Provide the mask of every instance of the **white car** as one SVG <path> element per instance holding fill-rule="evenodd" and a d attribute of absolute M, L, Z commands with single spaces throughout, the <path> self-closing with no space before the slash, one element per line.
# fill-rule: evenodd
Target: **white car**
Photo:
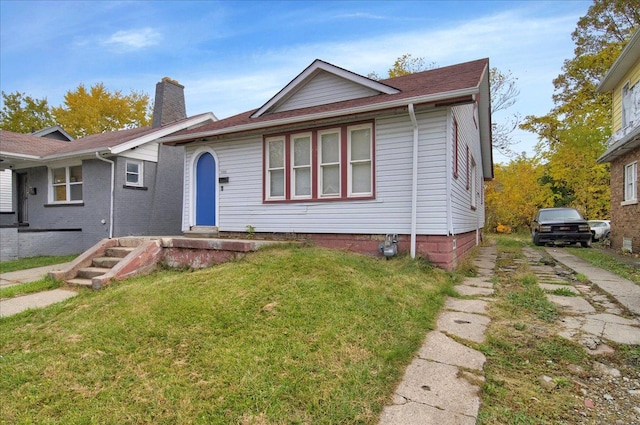
<path fill-rule="evenodd" d="M 608 238 L 610 235 L 610 220 L 589 220 L 588 222 L 593 236 L 592 240 L 596 241 Z"/>

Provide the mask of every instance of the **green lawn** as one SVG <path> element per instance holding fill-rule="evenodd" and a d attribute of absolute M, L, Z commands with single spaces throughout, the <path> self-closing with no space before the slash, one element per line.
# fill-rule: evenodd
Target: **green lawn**
<path fill-rule="evenodd" d="M 241 260 L 193 272 L 164 271 L 119 283 L 98 292 L 86 291 L 64 303 L 0 320 L 0 423 L 118 424 L 127 423 L 171 424 L 299 424 L 376 423 L 382 407 L 388 402 L 407 365 L 432 326 L 446 294 L 450 294 L 453 276 L 420 262 L 401 257 L 388 261 L 336 251 L 296 247 L 264 249 Z"/>
<path fill-rule="evenodd" d="M 32 257 L 15 260 L 0 262 L 0 273 L 5 273 L 20 270 L 50 265 L 63 263 L 71 261 L 77 257 L 77 255 L 70 255 L 68 256 L 44 256 Z"/>

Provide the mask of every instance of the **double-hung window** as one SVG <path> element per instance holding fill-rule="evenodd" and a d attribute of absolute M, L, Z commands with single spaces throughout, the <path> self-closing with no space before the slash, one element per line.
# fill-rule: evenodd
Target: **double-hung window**
<path fill-rule="evenodd" d="M 292 164 L 292 171 L 291 175 L 292 181 L 292 198 L 299 199 L 307 199 L 312 197 L 312 158 L 311 154 L 312 150 L 312 138 L 311 133 L 292 135 L 291 138 Z"/>
<path fill-rule="evenodd" d="M 637 167 L 637 162 L 633 162 L 625 166 L 624 173 L 624 202 L 633 202 L 637 201 L 637 182 L 638 178 Z"/>
<path fill-rule="evenodd" d="M 319 132 L 319 175 L 319 188 L 321 197 L 340 197 L 341 193 L 340 159 L 341 155 L 340 149 L 341 145 L 340 140 L 340 129 L 332 129 Z"/>
<path fill-rule="evenodd" d="M 279 137 L 277 138 L 271 138 L 266 141 L 268 154 L 266 158 L 266 167 L 267 171 L 266 176 L 266 197 L 270 200 L 280 200 L 285 199 L 285 191 L 286 187 L 285 182 L 286 173 L 285 166 L 285 137 Z"/>
<path fill-rule="evenodd" d="M 126 186 L 134 186 L 139 187 L 143 186 L 143 165 L 141 161 L 131 160 L 126 160 L 125 183 Z"/>
<path fill-rule="evenodd" d="M 51 183 L 50 198 L 53 203 L 67 203 L 82 202 L 83 198 L 82 187 L 82 165 L 77 165 L 75 166 L 69 166 L 54 168 L 50 169 L 50 179 Z"/>
<path fill-rule="evenodd" d="M 265 202 L 273 201 L 336 200 L 371 198 L 375 196 L 374 182 L 375 156 L 373 122 L 365 122 L 280 135 L 269 136 L 264 139 L 264 184 Z"/>
<path fill-rule="evenodd" d="M 372 195 L 372 130 L 370 125 L 361 125 L 348 128 L 348 145 L 349 167 L 348 172 L 349 196 L 363 196 Z"/>

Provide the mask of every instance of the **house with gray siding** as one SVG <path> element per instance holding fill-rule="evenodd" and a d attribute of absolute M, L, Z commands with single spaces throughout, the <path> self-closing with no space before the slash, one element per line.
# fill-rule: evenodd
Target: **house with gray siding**
<path fill-rule="evenodd" d="M 320 60 L 315 61 L 260 108 L 165 137 L 161 142 L 185 149 L 182 219 L 181 230 L 187 234 L 218 234 L 222 236 L 240 236 L 250 233 L 252 237 L 308 240 L 319 245 L 377 255 L 385 251 L 385 241 L 399 251 L 426 258 L 433 263 L 451 271 L 480 240 L 485 218 L 484 181 L 493 178 L 488 58 L 384 80 L 376 81 Z"/>
<path fill-rule="evenodd" d="M 0 168 L 12 171 L 12 208 L 15 212 L 11 223 L 3 222 L 0 231 L 2 260 L 39 255 L 79 254 L 104 238 L 135 235 L 181 235 L 184 148 L 158 144 L 158 139 L 182 130 L 188 130 L 217 120 L 211 112 L 187 118 L 184 97 L 184 87 L 173 80 L 166 78 L 156 85 L 153 125 L 91 135 L 72 141 L 61 141 L 32 134 L 21 134 L 0 130 Z"/>
<path fill-rule="evenodd" d="M 16 213 L 13 200 L 14 195 L 13 186 L 13 176 L 10 169 L 0 170 L 0 225 L 9 225 L 16 222 Z M 58 125 L 54 125 L 31 133 L 32 135 L 49 139 L 65 141 L 70 141 L 74 138 Z"/>

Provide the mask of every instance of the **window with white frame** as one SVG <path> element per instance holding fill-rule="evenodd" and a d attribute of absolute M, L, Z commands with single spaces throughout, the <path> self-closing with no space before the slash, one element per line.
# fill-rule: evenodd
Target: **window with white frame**
<path fill-rule="evenodd" d="M 68 166 L 55 168 L 50 168 L 50 179 L 51 183 L 50 194 L 50 200 L 54 203 L 67 203 L 82 202 L 83 198 L 82 187 L 83 183 L 82 174 L 82 165 L 76 165 L 72 166 Z"/>
<path fill-rule="evenodd" d="M 333 129 L 324 131 L 319 133 L 319 188 L 321 197 L 340 197 L 341 192 L 340 165 L 340 133 L 339 129 Z"/>
<path fill-rule="evenodd" d="M 348 150 L 349 162 L 348 177 L 349 188 L 348 192 L 350 196 L 357 195 L 372 195 L 372 138 L 370 125 L 361 125 L 348 128 Z"/>
<path fill-rule="evenodd" d="M 332 200 L 343 200 L 355 198 L 368 198 L 374 196 L 374 134 L 372 121 L 328 128 L 324 128 L 288 134 L 269 136 L 264 139 L 264 183 L 265 201 Z"/>
<path fill-rule="evenodd" d="M 624 175 L 624 201 L 637 201 L 637 162 L 634 162 L 625 166 Z"/>
<path fill-rule="evenodd" d="M 142 161 L 133 160 L 127 159 L 125 166 L 126 169 L 125 174 L 125 186 L 134 186 L 139 187 L 143 186 L 143 165 Z"/>
<path fill-rule="evenodd" d="M 275 200 L 276 199 L 285 199 L 285 137 L 280 137 L 278 138 L 272 138 L 267 140 L 267 148 L 268 154 L 266 160 L 267 178 L 266 193 L 267 199 Z"/>
<path fill-rule="evenodd" d="M 292 171 L 291 175 L 292 181 L 292 198 L 301 199 L 311 198 L 312 194 L 311 186 L 312 184 L 311 177 L 312 179 L 311 147 L 312 143 L 310 133 L 294 135 L 291 138 Z"/>

